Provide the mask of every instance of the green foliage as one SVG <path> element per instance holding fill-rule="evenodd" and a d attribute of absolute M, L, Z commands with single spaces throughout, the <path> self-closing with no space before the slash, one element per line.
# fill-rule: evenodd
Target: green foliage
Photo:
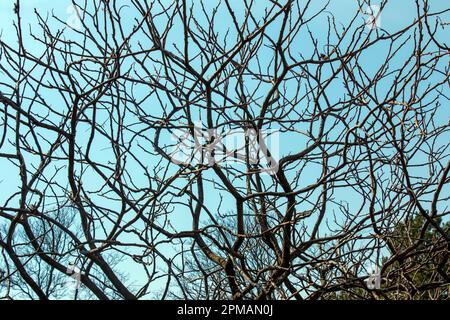
<path fill-rule="evenodd" d="M 449 295 L 449 285 L 448 281 L 450 268 L 448 244 L 443 236 L 432 226 L 427 221 L 422 215 L 418 214 L 409 219 L 398 224 L 389 238 L 395 250 L 389 258 L 384 259 L 384 263 L 388 263 L 383 276 L 386 280 L 383 285 L 389 299 L 448 299 Z M 448 237 L 450 234 L 450 222 L 442 223 L 442 219 L 434 219 Z"/>
<path fill-rule="evenodd" d="M 392 232 L 385 236 L 385 241 L 390 243 L 393 249 L 389 256 L 382 259 L 382 284 L 380 290 L 370 290 L 359 282 L 355 282 L 355 286 L 340 291 L 327 294 L 326 298 L 340 300 L 371 299 L 402 300 L 426 300 L 449 299 L 450 282 L 449 284 L 450 267 L 448 242 L 421 214 L 417 214 L 398 223 Z M 450 222 L 443 223 L 441 218 L 435 220 L 448 238 L 450 234 Z"/>

